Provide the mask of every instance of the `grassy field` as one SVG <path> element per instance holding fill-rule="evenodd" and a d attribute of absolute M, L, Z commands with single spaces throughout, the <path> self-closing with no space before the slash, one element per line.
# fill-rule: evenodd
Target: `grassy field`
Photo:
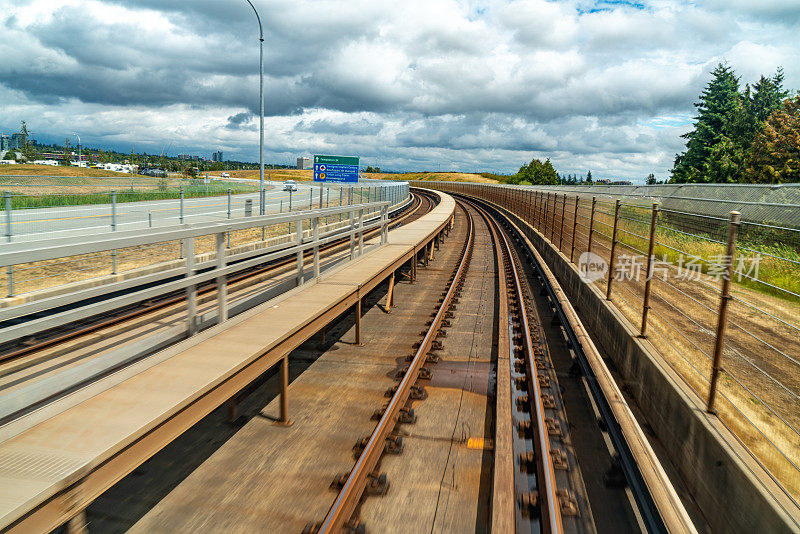
<path fill-rule="evenodd" d="M 422 172 L 418 173 L 389 174 L 379 173 L 374 173 L 366 174 L 367 178 L 375 179 L 398 180 L 406 181 L 410 180 L 433 181 L 469 182 L 486 183 L 497 183 L 497 181 L 489 178 L 484 177 L 479 174 L 469 173 L 447 172 Z"/>
<path fill-rule="evenodd" d="M 484 177 L 479 174 L 450 172 L 435 173 L 427 172 L 391 174 L 387 173 L 363 173 L 367 179 L 376 179 L 400 181 L 417 180 L 452 181 L 466 182 L 497 183 L 496 180 Z M 313 170 L 285 169 L 265 169 L 265 177 L 277 181 L 292 179 L 299 181 L 313 181 Z M 242 171 L 230 171 L 231 177 L 242 178 L 258 179 L 260 170 L 244 170 Z"/>

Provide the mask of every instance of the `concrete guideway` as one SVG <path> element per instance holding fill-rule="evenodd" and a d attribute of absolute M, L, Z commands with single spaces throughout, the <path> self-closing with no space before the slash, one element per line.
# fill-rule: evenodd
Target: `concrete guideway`
<path fill-rule="evenodd" d="M 9 528 L 13 531 L 47 530 L 75 517 L 98 495 L 218 405 L 273 365 L 285 358 L 288 353 L 334 318 L 360 302 L 362 296 L 389 276 L 451 222 L 455 203 L 447 195 L 429 215 L 389 233 L 389 245 L 375 249 L 337 272 L 322 276 L 318 282 L 305 285 L 184 342 L 185 351 L 0 444 L 0 528 Z"/>
<path fill-rule="evenodd" d="M 419 268 L 414 283 L 394 283 L 391 314 L 375 302 L 384 301 L 385 285 L 369 295 L 362 323 L 362 346 L 354 346 L 355 327 L 348 317 L 325 332 L 326 342 L 317 337 L 292 354 L 289 362 L 314 361 L 288 386 L 294 425 L 286 430 L 269 422 L 279 411 L 279 398 L 257 406 L 248 422 L 133 526 L 130 532 L 171 532 L 182 530 L 197 532 L 300 532 L 308 522 L 321 519 L 337 494 L 329 488 L 333 476 L 353 467 L 353 443 L 374 428 L 373 412 L 387 402 L 385 390 L 392 385 L 396 370 L 409 364 L 404 360 L 429 317 L 420 310 L 432 310 L 458 258 L 465 219 L 457 211 L 453 230 L 426 269 Z M 419 532 L 428 529 L 430 516 L 434 514 L 442 469 L 449 464 L 452 427 L 466 425 L 477 441 L 491 441 L 485 427 L 493 319 L 491 289 L 491 248 L 481 248 L 482 263 L 467 287 L 487 292 L 463 297 L 441 354 L 448 363 L 441 362 L 432 381 L 424 381 L 428 397 L 413 407 L 419 416 L 416 423 L 403 429 L 404 454 L 381 459 L 392 488 L 386 495 L 363 503 L 392 511 L 391 515 L 360 510 L 370 532 Z M 478 524 L 485 525 L 488 495 L 479 493 L 481 475 L 491 471 L 491 451 L 461 442 L 452 446 L 459 449 L 458 490 L 452 492 L 447 515 L 443 512 L 444 495 L 438 516 L 450 532 L 464 532 Z M 89 519 L 100 527 L 113 521 L 112 500 L 98 510 L 90 508 Z M 460 388 L 467 375 L 476 385 L 459 408 Z M 480 328 L 479 339 L 472 337 L 476 324 L 489 329 Z M 416 506 L 410 510 L 403 499 L 412 499 Z M 321 345 L 327 348 L 321 355 L 316 349 Z M 419 472 L 431 472 L 421 481 Z M 474 504 L 482 501 L 482 512 Z M 394 520 L 402 513 L 402 522 Z"/>

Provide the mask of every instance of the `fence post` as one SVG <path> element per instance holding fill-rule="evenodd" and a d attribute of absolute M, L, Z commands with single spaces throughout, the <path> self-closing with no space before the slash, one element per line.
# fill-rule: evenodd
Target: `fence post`
<path fill-rule="evenodd" d="M 707 408 L 708 413 L 716 413 L 714 406 L 721 361 L 727 318 L 727 309 L 730 298 L 730 286 L 733 273 L 733 259 L 736 252 L 736 242 L 740 216 L 740 212 L 730 211 L 729 229 L 725 259 L 725 272 L 722 283 L 720 304 L 713 359 L 713 363 Z"/>
<path fill-rule="evenodd" d="M 546 221 L 544 215 L 546 211 L 546 207 L 547 199 L 543 190 L 540 195 L 540 203 L 539 226 L 539 230 L 542 234 L 543 238 L 545 236 L 546 226 Z M 546 194 L 549 195 L 549 193 Z"/>
<path fill-rule="evenodd" d="M 323 195 L 323 188 L 324 187 L 320 186 L 319 203 L 319 209 L 322 209 Z M 310 208 L 312 207 L 314 206 L 310 206 Z"/>
<path fill-rule="evenodd" d="M 289 193 L 289 200 L 288 211 L 291 212 L 292 210 L 292 190 L 290 190 Z"/>
<path fill-rule="evenodd" d="M 7 242 L 11 242 L 13 233 L 12 232 L 12 216 L 11 193 L 7 190 L 4 194 L 5 203 L 6 219 L 6 234 Z"/>
<path fill-rule="evenodd" d="M 605 299 L 610 300 L 612 281 L 614 277 L 614 264 L 616 247 L 620 205 L 621 202 L 618 198 L 615 203 L 615 207 L 614 224 L 613 228 L 610 255 L 607 290 Z"/>
<path fill-rule="evenodd" d="M 562 249 L 563 239 L 563 235 L 565 220 L 566 196 L 567 198 L 566 192 L 563 196 L 562 201 L 561 224 L 560 232 L 559 237 L 559 251 L 563 250 Z"/>
<path fill-rule="evenodd" d="M 186 288 L 187 310 L 187 332 L 189 336 L 193 335 L 196 331 L 196 285 L 191 285 Z M 186 262 L 186 272 L 185 276 L 188 278 L 194 276 L 194 262 L 195 258 L 194 249 L 194 237 L 189 237 L 185 239 Z"/>
<path fill-rule="evenodd" d="M 179 220 L 180 224 L 184 224 L 184 192 L 182 188 L 180 190 L 180 201 Z"/>
<path fill-rule="evenodd" d="M 570 261 L 572 264 L 574 255 L 575 243 L 576 232 L 577 226 L 577 220 L 579 205 L 580 196 L 576 196 L 575 203 L 575 207 L 573 217 L 573 225 L 571 239 L 571 244 Z"/>
<path fill-rule="evenodd" d="M 652 207 L 651 221 L 648 252 L 645 286 L 644 290 L 642 318 L 640 333 L 640 338 L 646 338 L 646 330 L 648 313 L 650 308 L 649 304 L 650 296 L 654 256 L 655 236 L 656 223 L 658 211 L 658 203 L 653 202 Z"/>
<path fill-rule="evenodd" d="M 226 275 L 218 275 L 216 279 L 217 298 L 218 318 L 217 323 L 220 324 L 228 319 L 227 297 Z M 224 233 L 216 233 L 216 269 L 221 271 L 226 265 L 226 257 L 225 238 Z"/>
<path fill-rule="evenodd" d="M 304 222 L 299 218 L 296 222 L 296 246 L 299 247 L 296 255 L 297 261 L 297 269 L 296 282 L 297 286 L 303 285 L 304 279 L 303 273 L 304 267 L 304 260 L 303 262 L 304 250 L 302 249 L 303 231 Z"/>
<path fill-rule="evenodd" d="M 587 253 L 591 252 L 592 241 L 593 237 L 593 228 L 595 211 L 596 203 L 596 197 L 592 196 L 592 201 L 590 219 L 589 231 L 588 236 L 588 240 Z"/>

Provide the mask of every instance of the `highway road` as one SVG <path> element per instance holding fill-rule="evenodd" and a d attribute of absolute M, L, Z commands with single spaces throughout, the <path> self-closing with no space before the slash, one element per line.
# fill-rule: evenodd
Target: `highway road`
<path fill-rule="evenodd" d="M 112 217 L 112 204 L 100 204 L 12 210 L 10 227 L 13 242 L 52 238 L 63 236 L 111 231 L 115 219 L 116 230 L 123 230 L 174 225 L 179 224 L 181 212 L 179 199 L 133 202 L 116 202 L 116 217 Z M 228 203 L 227 196 L 216 196 L 184 199 L 183 221 L 187 223 L 218 221 L 228 219 Z M 271 183 L 266 190 L 265 214 L 289 211 L 290 193 L 283 190 L 283 183 Z M 252 200 L 252 215 L 259 215 L 259 205 L 258 192 L 231 195 L 231 219 L 244 217 L 246 200 Z M 292 210 L 308 208 L 312 190 L 315 207 L 319 201 L 319 187 L 298 183 L 298 190 L 291 193 Z M 335 188 L 330 191 L 330 204 L 337 205 L 339 201 L 339 191 Z M 2 220 L 4 243 L 8 240 L 8 220 Z M 323 206 L 328 203 L 327 188 L 323 188 Z"/>

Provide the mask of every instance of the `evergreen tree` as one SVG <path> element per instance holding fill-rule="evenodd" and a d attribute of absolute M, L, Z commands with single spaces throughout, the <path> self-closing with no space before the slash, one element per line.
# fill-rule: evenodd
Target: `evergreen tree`
<path fill-rule="evenodd" d="M 543 164 L 539 159 L 534 159 L 528 164 L 522 165 L 516 175 L 509 177 L 508 183 L 519 184 L 523 182 L 534 185 L 556 185 L 559 183 L 558 178 L 558 174 L 548 158 Z"/>
<path fill-rule="evenodd" d="M 594 183 L 593 182 L 591 171 L 588 171 L 587 173 L 585 182 L 590 185 Z"/>
<path fill-rule="evenodd" d="M 653 173 L 651 173 L 647 176 L 646 183 L 648 185 L 652 185 L 656 184 L 656 179 Z"/>
<path fill-rule="evenodd" d="M 757 135 L 748 152 L 746 162 L 745 178 L 746 182 L 767 183 L 779 183 L 800 182 L 800 95 L 790 99 L 786 100 L 781 108 L 776 110 L 770 115 L 763 128 Z"/>
<path fill-rule="evenodd" d="M 694 104 L 698 110 L 694 130 L 682 136 L 687 139 L 686 152 L 676 156 L 672 176 L 672 182 L 707 182 L 712 181 L 708 175 L 711 155 L 716 146 L 724 141 L 724 137 L 728 138 L 726 146 L 717 148 L 717 152 L 727 152 L 730 147 L 736 145 L 730 137 L 735 137 L 734 126 L 737 117 L 742 111 L 742 101 L 739 91 L 739 81 L 730 67 L 721 62 L 712 72 L 712 79 L 701 94 L 699 102 Z M 727 172 L 716 172 L 714 178 L 729 176 Z M 724 167 L 730 172 L 730 165 Z M 730 164 L 736 163 L 731 159 Z"/>
<path fill-rule="evenodd" d="M 781 102 L 789 96 L 789 92 L 783 89 L 783 85 L 784 75 L 783 70 L 780 66 L 771 78 L 766 78 L 762 75 L 759 80 L 753 86 L 752 97 L 748 99 L 748 105 L 750 113 L 758 124 L 762 123 L 768 119 L 772 114 L 776 110 L 781 106 Z"/>

